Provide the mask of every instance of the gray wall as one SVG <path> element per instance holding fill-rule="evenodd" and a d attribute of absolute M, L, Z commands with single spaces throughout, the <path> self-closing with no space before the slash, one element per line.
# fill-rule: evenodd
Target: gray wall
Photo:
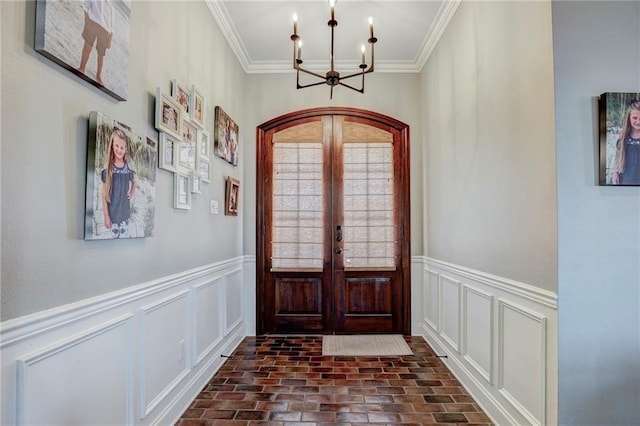
<path fill-rule="evenodd" d="M 425 192 L 426 196 L 425 253 L 430 257 L 553 291 L 557 291 L 557 231 L 553 97 L 553 69 L 550 2 L 462 2 L 421 74 L 422 125 L 425 148 Z"/>
<path fill-rule="evenodd" d="M 562 424 L 586 425 L 617 424 L 637 424 L 640 416 L 640 187 L 597 187 L 597 96 L 604 92 L 636 92 L 640 90 L 640 2 L 572 2 L 556 1 L 553 6 L 558 178 L 559 266 L 559 419 Z"/>
<path fill-rule="evenodd" d="M 207 129 L 213 130 L 214 105 L 220 105 L 239 123 L 241 151 L 244 137 L 253 133 L 243 120 L 244 73 L 220 32 L 205 2 L 132 2 L 132 16 L 135 23 L 131 28 L 128 101 L 120 103 L 34 51 L 35 2 L 2 1 L 0 5 L 2 15 L 1 134 L 2 223 L 1 316 L 2 321 L 135 285 L 217 261 L 242 255 L 242 217 L 209 216 L 209 199 L 217 199 L 223 207 L 224 180 L 227 175 L 241 177 L 242 167 L 235 168 L 218 159 L 212 160 L 213 176 L 211 184 L 205 184 L 203 193 L 194 195 L 192 211 L 172 209 L 173 177 L 170 172 L 157 171 L 155 229 L 153 238 L 110 241 L 83 241 L 86 153 L 89 111 L 96 110 L 128 124 L 139 133 L 157 139 L 159 134 L 153 129 L 155 89 L 158 85 L 170 92 L 170 80 L 175 78 L 187 85 L 195 84 L 207 98 L 206 113 Z"/>

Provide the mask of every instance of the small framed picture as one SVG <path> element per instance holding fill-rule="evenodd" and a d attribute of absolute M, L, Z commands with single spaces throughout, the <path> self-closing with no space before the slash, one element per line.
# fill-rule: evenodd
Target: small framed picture
<path fill-rule="evenodd" d="M 208 160 L 204 160 L 200 159 L 199 161 L 198 159 L 198 169 L 199 175 L 203 183 L 210 183 L 210 164 Z"/>
<path fill-rule="evenodd" d="M 191 95 L 191 99 L 190 112 L 192 120 L 203 129 L 205 126 L 205 99 L 203 95 L 192 85 Z"/>
<path fill-rule="evenodd" d="M 176 172 L 174 175 L 174 208 L 179 209 L 191 209 L 191 182 L 190 175 L 180 172 Z"/>
<path fill-rule="evenodd" d="M 214 149 L 214 154 L 218 156 L 234 166 L 238 166 L 238 159 L 239 155 L 238 150 L 238 133 L 239 129 L 237 124 L 225 112 L 220 106 L 216 106 L 215 112 Z"/>
<path fill-rule="evenodd" d="M 187 89 L 184 85 L 180 84 L 176 79 L 172 80 L 171 93 L 172 97 L 176 100 L 181 107 L 188 115 L 190 114 L 191 96 L 191 91 Z"/>
<path fill-rule="evenodd" d="M 191 176 L 190 180 L 191 184 L 191 191 L 192 193 L 196 193 L 198 194 L 202 192 L 201 185 L 202 185 L 202 181 L 200 176 L 198 172 L 194 171 Z"/>
<path fill-rule="evenodd" d="M 210 154 L 211 144 L 210 140 L 210 135 L 208 131 L 202 129 L 198 131 L 197 149 L 198 151 L 198 158 L 200 159 L 209 160 Z"/>
<path fill-rule="evenodd" d="M 182 121 L 183 123 L 182 109 L 178 103 L 159 88 L 156 89 L 156 109 L 155 126 L 157 130 L 164 132 L 179 139 L 182 135 Z"/>
<path fill-rule="evenodd" d="M 226 183 L 225 211 L 225 215 L 237 216 L 238 212 L 239 198 L 239 188 L 240 184 L 238 180 L 228 176 Z"/>
<path fill-rule="evenodd" d="M 198 130 L 191 122 L 189 119 L 184 119 L 182 127 L 182 138 L 179 147 L 179 157 L 178 155 L 179 166 L 186 172 L 190 172 L 194 170 L 196 165 L 197 141 L 197 136 Z"/>
<path fill-rule="evenodd" d="M 158 164 L 159 168 L 172 172 L 176 172 L 177 171 L 179 140 L 168 134 L 160 131 L 159 146 L 159 151 Z"/>

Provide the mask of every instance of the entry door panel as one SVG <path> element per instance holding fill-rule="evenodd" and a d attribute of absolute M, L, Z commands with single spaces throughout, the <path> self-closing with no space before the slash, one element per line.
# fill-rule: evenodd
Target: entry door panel
<path fill-rule="evenodd" d="M 326 221 L 326 212 L 330 205 L 330 192 L 329 177 L 331 173 L 329 155 L 326 151 L 330 143 L 330 118 L 317 117 L 279 131 L 273 135 L 270 146 L 271 170 L 271 210 L 265 212 L 267 219 L 267 251 L 270 255 L 265 283 L 268 293 L 273 294 L 273 303 L 266 306 L 265 320 L 269 331 L 276 333 L 325 332 L 331 328 L 332 303 L 330 250 L 327 246 L 330 236 Z"/>
<path fill-rule="evenodd" d="M 408 175 L 406 154 L 408 128 L 402 130 L 376 120 L 345 114 L 322 114 L 306 116 L 298 120 L 292 119 L 270 128 L 258 128 L 258 154 L 257 321 L 259 333 L 409 333 L 409 306 Z"/>
<path fill-rule="evenodd" d="M 394 141 L 392 132 L 373 126 L 370 123 L 339 116 L 334 118 L 333 192 L 335 203 L 332 221 L 342 230 L 342 241 L 335 240 L 334 283 L 336 314 L 334 320 L 334 333 L 359 332 L 392 332 L 398 330 L 398 318 L 402 318 L 402 279 L 397 279 L 401 265 L 396 264 L 401 257 L 399 253 L 395 210 L 398 203 L 394 173 Z"/>

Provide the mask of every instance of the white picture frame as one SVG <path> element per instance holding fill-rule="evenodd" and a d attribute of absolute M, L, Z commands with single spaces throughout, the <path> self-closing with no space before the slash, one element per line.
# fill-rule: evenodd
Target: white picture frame
<path fill-rule="evenodd" d="M 195 85 L 192 85 L 190 100 L 190 114 L 191 118 L 199 127 L 204 128 L 205 126 L 205 122 L 206 100 L 202 93 L 195 88 Z"/>
<path fill-rule="evenodd" d="M 198 130 L 197 144 L 198 158 L 203 159 L 208 161 L 210 159 L 211 147 L 211 136 L 209 132 L 203 129 Z"/>
<path fill-rule="evenodd" d="M 182 128 L 182 137 L 179 146 L 179 155 L 178 157 L 179 167 L 184 173 L 194 171 L 196 167 L 197 149 L 198 128 L 192 124 L 191 120 L 184 118 Z"/>
<path fill-rule="evenodd" d="M 191 95 L 191 90 L 187 89 L 187 86 L 180 83 L 174 78 L 171 82 L 171 95 L 176 101 L 180 106 L 183 111 L 190 117 Z"/>
<path fill-rule="evenodd" d="M 158 168 L 171 172 L 176 172 L 178 168 L 179 148 L 180 140 L 164 132 L 159 132 L 159 143 Z"/>
<path fill-rule="evenodd" d="M 156 93 L 155 128 L 161 132 L 167 133 L 174 137 L 179 139 L 182 137 L 183 111 L 179 104 L 171 97 L 166 93 L 162 91 L 160 87 L 157 86 Z"/>
<path fill-rule="evenodd" d="M 176 209 L 191 210 L 191 182 L 190 175 L 180 172 L 176 172 L 174 175 L 174 208 Z"/>
<path fill-rule="evenodd" d="M 209 160 L 205 160 L 201 159 L 198 162 L 198 166 L 197 170 L 198 174 L 202 180 L 203 183 L 210 183 L 211 181 L 211 164 Z"/>
<path fill-rule="evenodd" d="M 193 193 L 200 194 L 202 191 L 202 180 L 198 172 L 197 171 L 193 171 L 190 178 L 191 188 L 191 192 Z"/>

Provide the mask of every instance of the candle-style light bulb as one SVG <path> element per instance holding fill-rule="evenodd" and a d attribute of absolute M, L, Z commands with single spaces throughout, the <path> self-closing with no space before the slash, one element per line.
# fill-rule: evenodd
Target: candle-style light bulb
<path fill-rule="evenodd" d="M 363 64 L 367 63 L 365 61 L 365 45 L 363 44 L 361 44 L 362 61 L 361 63 Z"/>
<path fill-rule="evenodd" d="M 300 60 L 301 60 L 301 52 L 302 44 L 302 40 L 299 40 L 298 42 L 297 59 Z"/>
<path fill-rule="evenodd" d="M 373 38 L 373 19 L 374 18 L 370 17 L 368 19 L 370 34 L 370 38 Z"/>
<path fill-rule="evenodd" d="M 297 29 L 298 17 L 297 13 L 294 13 L 293 16 L 293 31 L 294 35 L 297 35 Z"/>
<path fill-rule="evenodd" d="M 331 19 L 332 21 L 335 20 L 335 4 L 336 0 L 329 0 L 329 2 L 331 10 Z"/>

